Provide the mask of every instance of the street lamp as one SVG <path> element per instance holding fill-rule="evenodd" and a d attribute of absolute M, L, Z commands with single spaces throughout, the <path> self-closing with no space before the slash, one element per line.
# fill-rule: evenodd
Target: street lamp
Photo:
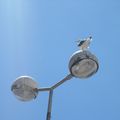
<path fill-rule="evenodd" d="M 17 99 L 21 100 L 22 101 L 29 101 L 36 98 L 39 92 L 46 91 L 50 92 L 49 93 L 48 108 L 46 118 L 46 120 L 51 120 L 52 101 L 52 98 L 54 89 L 55 89 L 68 80 L 69 80 L 73 77 L 82 78 L 87 78 L 91 76 L 97 72 L 99 67 L 98 60 L 95 55 L 94 55 L 89 51 L 88 50 L 89 45 L 92 39 L 91 35 L 90 37 L 87 38 L 82 40 L 83 41 L 77 41 L 78 43 L 78 47 L 80 47 L 80 50 L 79 50 L 72 55 L 69 62 L 69 69 L 70 73 L 63 79 L 61 80 L 57 83 L 50 87 L 46 88 L 38 88 L 38 86 L 36 82 L 34 81 L 32 77 L 26 76 L 21 76 L 17 78 L 11 87 L 11 91 L 13 92 Z"/>
<path fill-rule="evenodd" d="M 71 74 L 76 77 L 81 78 L 86 78 L 91 76 L 95 73 L 96 73 L 99 67 L 98 65 L 98 61 L 95 55 L 94 55 L 90 52 L 88 50 L 84 51 L 80 50 L 76 52 L 75 52 L 72 56 L 69 63 L 69 69 Z"/>

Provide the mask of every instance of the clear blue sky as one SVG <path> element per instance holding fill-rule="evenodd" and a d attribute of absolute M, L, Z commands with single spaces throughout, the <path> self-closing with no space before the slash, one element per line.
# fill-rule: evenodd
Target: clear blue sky
<path fill-rule="evenodd" d="M 93 41 L 91 44 L 90 49 L 99 59 L 100 68 L 97 74 L 86 80 L 82 80 L 74 78 L 73 80 L 69 81 L 54 91 L 53 103 L 52 120 L 120 120 L 120 72 L 119 68 L 120 54 L 120 1 L 118 0 L 49 0 L 0 0 L 0 86 L 0 120 L 45 120 L 47 108 L 47 103 L 48 93 L 40 93 L 36 100 L 24 103 L 19 101 L 15 98 L 10 90 L 11 85 L 16 78 L 22 75 L 28 75 L 33 77 L 38 83 L 40 87 L 48 87 L 57 82 L 69 73 L 68 66 L 69 58 L 77 49 L 75 41 L 80 38 L 84 38 L 90 34 L 93 36 Z"/>

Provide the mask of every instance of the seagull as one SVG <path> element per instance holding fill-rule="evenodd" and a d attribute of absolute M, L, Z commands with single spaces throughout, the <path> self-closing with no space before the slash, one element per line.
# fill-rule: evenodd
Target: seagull
<path fill-rule="evenodd" d="M 83 51 L 88 49 L 90 44 L 92 40 L 92 36 L 90 36 L 82 40 L 78 40 L 77 42 L 78 44 L 77 43 L 78 47 L 80 47 L 81 51 L 82 49 Z"/>

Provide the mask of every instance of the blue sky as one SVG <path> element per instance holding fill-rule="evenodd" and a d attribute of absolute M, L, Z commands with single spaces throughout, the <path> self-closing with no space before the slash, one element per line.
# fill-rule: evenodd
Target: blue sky
<path fill-rule="evenodd" d="M 82 80 L 75 78 L 73 80 L 69 81 L 54 91 L 52 116 L 52 120 L 120 120 L 120 83 L 119 76 L 120 72 L 119 67 L 120 56 L 119 52 L 120 44 L 120 13 L 119 15 L 120 7 L 120 0 L 48 0 L 0 0 L 0 69 L 0 81 L 1 85 L 0 90 L 1 97 L 0 102 L 0 119 L 3 120 L 45 120 L 47 108 L 48 93 L 44 92 L 39 94 L 36 100 L 24 103 L 19 101 L 15 98 L 10 90 L 11 85 L 16 78 L 22 75 L 28 75 L 33 77 L 38 83 L 40 87 L 48 87 L 57 82 L 69 73 L 68 64 L 70 56 L 78 49 L 75 42 L 80 38 L 84 38 L 90 34 L 94 37 L 89 50 L 98 57 L 100 66 L 99 72 L 86 80 Z"/>

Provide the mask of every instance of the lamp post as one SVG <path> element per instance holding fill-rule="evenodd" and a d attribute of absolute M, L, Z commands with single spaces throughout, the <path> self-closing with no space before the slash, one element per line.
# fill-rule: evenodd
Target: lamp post
<path fill-rule="evenodd" d="M 38 88 L 38 86 L 36 82 L 34 81 L 32 77 L 26 76 L 22 76 L 18 77 L 11 87 L 11 91 L 13 92 L 17 99 L 21 100 L 22 101 L 29 101 L 36 98 L 39 92 L 45 92 L 45 91 L 49 92 L 48 107 L 46 118 L 46 120 L 51 120 L 52 101 L 52 98 L 54 90 L 65 82 L 69 80 L 73 77 L 82 78 L 87 78 L 91 76 L 97 72 L 99 67 L 98 60 L 95 55 L 93 55 L 89 50 L 88 52 L 88 47 L 91 41 L 92 37 L 91 36 L 81 41 L 78 41 L 78 47 L 80 47 L 80 50 L 76 51 L 71 57 L 69 63 L 69 69 L 70 73 L 64 78 L 57 83 L 50 87 L 46 88 Z"/>

